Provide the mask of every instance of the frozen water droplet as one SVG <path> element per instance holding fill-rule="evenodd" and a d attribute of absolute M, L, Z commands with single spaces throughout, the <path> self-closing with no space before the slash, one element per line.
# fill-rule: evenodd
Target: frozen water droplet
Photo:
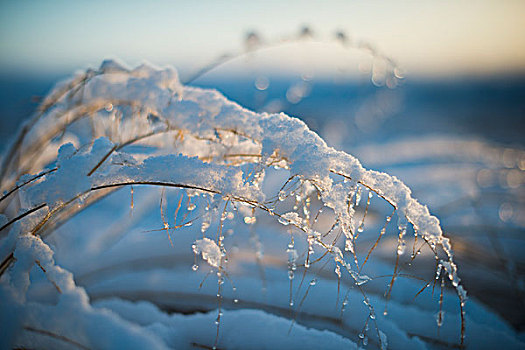
<path fill-rule="evenodd" d="M 388 315 L 388 313 L 386 309 L 383 313 L 384 316 Z"/>
<path fill-rule="evenodd" d="M 295 279 L 294 278 L 294 272 L 290 270 L 289 272 L 288 270 L 288 278 L 291 280 Z"/>
<path fill-rule="evenodd" d="M 278 220 L 279 224 L 280 222 L 281 224 L 286 226 L 290 224 L 290 222 L 282 217 L 279 217 Z"/>
<path fill-rule="evenodd" d="M 244 217 L 244 222 L 247 224 L 254 224 L 256 222 L 256 218 L 255 216 L 251 217 L 252 216 L 248 216 Z"/>
<path fill-rule="evenodd" d="M 199 267 L 197 264 L 193 264 L 192 266 L 192 270 L 195 271 L 197 271 Z"/>
<path fill-rule="evenodd" d="M 234 303 L 238 303 L 240 301 L 238 299 L 234 299 L 233 301 Z"/>
<path fill-rule="evenodd" d="M 187 208 L 188 211 L 193 211 L 196 207 L 196 205 L 192 203 L 190 203 Z"/>
<path fill-rule="evenodd" d="M 366 335 L 363 339 L 363 345 L 366 346 L 368 345 L 368 338 Z"/>
<path fill-rule="evenodd" d="M 436 320 L 438 327 L 441 327 L 443 323 L 445 314 L 445 311 L 442 310 L 435 314 Z"/>
<path fill-rule="evenodd" d="M 347 239 L 345 242 L 345 251 L 349 251 L 353 253 L 354 252 L 354 248 L 353 244 L 351 240 Z"/>
<path fill-rule="evenodd" d="M 356 207 L 358 206 L 361 200 L 361 188 L 360 188 L 356 191 L 355 196 L 355 203 Z"/>
<path fill-rule="evenodd" d="M 335 272 L 339 279 L 340 277 L 341 279 L 341 272 L 340 265 L 336 265 Z"/>
<path fill-rule="evenodd" d="M 315 286 L 317 282 L 317 278 L 316 280 L 315 278 L 310 281 L 310 286 Z"/>
<path fill-rule="evenodd" d="M 362 339 L 366 336 L 362 333 L 359 333 L 358 337 L 361 339 Z"/>
<path fill-rule="evenodd" d="M 403 255 L 406 249 L 406 243 L 405 241 L 401 241 L 398 246 L 397 251 L 397 252 L 399 255 Z"/>

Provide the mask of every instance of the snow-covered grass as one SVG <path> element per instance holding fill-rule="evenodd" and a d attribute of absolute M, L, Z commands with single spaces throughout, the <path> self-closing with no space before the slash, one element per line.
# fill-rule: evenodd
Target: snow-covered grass
<path fill-rule="evenodd" d="M 363 168 L 357 158 L 329 147 L 300 120 L 281 114 L 256 113 L 235 104 L 216 91 L 182 85 L 172 68 L 159 69 L 145 64 L 132 70 L 115 61 L 105 61 L 98 70 L 85 71 L 54 87 L 32 120 L 25 124 L 4 157 L 0 177 L 3 194 L 1 198 L 1 302 L 2 343 L 3 347 L 158 348 L 351 348 L 359 346 L 403 348 L 504 345 L 511 349 L 523 346 L 511 329 L 477 303 L 467 303 L 449 240 L 443 234 L 438 220 L 411 195 L 411 190 L 394 176 Z M 375 258 L 379 251 L 388 252 L 395 260 L 393 267 Z M 420 264 L 430 266 L 431 274 L 418 274 Z"/>

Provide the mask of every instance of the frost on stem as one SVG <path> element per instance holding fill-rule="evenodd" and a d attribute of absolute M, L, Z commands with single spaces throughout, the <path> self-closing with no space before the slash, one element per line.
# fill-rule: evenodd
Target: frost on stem
<path fill-rule="evenodd" d="M 400 260 L 405 250 L 407 229 L 413 229 L 439 260 L 439 270 L 446 272 L 460 299 L 462 324 L 466 295 L 461 285 L 449 240 L 443 236 L 438 219 L 431 215 L 428 209 L 412 197 L 410 189 L 395 177 L 363 168 L 355 157 L 330 147 L 301 120 L 282 114 L 255 113 L 228 100 L 217 91 L 181 85 L 173 68 L 159 69 L 145 64 L 132 70 L 115 61 L 105 61 L 97 71 L 90 70 L 56 86 L 32 120 L 26 124 L 8 152 L 0 176 L 2 190 L 8 193 L 0 201 L 2 212 L 2 274 L 9 269 L 9 278 L 1 280 L 3 286 L 25 293 L 28 274 L 27 268 L 18 268 L 24 260 L 14 258 L 20 254 L 16 237 L 31 235 L 45 237 L 52 233 L 55 227 L 95 201 L 121 187 L 156 186 L 181 190 L 173 225 L 169 225 L 169 216 L 162 213 L 163 229 L 167 232 L 201 221 L 201 225 L 192 225 L 202 237 L 194 241 L 193 252 L 221 273 L 221 282 L 227 259 L 227 233 L 246 227 L 232 224 L 237 220 L 243 220 L 250 230 L 260 222 L 255 218 L 263 214 L 276 223 L 286 226 L 291 240 L 283 264 L 288 266 L 290 285 L 289 303 L 293 306 L 292 281 L 301 269 L 302 276 L 295 291 L 301 306 L 311 288 L 318 288 L 316 276 L 308 277 L 303 298 L 298 298 L 307 274 L 319 265 L 319 273 L 329 263 L 338 279 L 338 293 L 342 276 L 361 294 L 371 323 L 376 331 L 375 340 L 381 347 L 386 344 L 385 335 L 377 328 L 374 307 L 363 288 L 374 279 L 364 274 L 363 267 L 386 232 L 388 224 L 395 212 L 399 219 L 398 244 L 392 249 L 397 258 L 388 291 L 388 300 L 396 278 L 402 277 Z M 384 202 L 394 210 L 383 225 L 364 223 L 370 208 L 376 200 Z M 275 169 L 287 172 L 289 176 L 282 185 L 270 190 L 264 188 L 265 179 Z M 362 235 L 377 229 L 377 239 L 370 249 L 359 249 Z M 298 238 L 303 236 L 306 247 L 304 253 L 298 250 Z M 372 338 L 365 330 L 361 339 L 363 345 Z M 262 249 L 258 247 L 257 262 L 262 265 Z M 184 196 L 187 204 L 176 221 Z M 26 173 L 38 174 L 32 178 L 21 177 Z M 332 224 L 326 225 L 327 218 L 332 219 Z M 228 210 L 240 211 L 237 216 Z M 461 342 L 465 334 L 462 325 Z"/>

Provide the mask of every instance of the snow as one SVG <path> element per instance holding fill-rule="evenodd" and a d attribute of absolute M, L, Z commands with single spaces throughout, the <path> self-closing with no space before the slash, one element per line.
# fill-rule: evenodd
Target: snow
<path fill-rule="evenodd" d="M 449 239 L 443 235 L 439 220 L 412 196 L 411 189 L 393 175 L 365 169 L 356 157 L 331 148 L 301 120 L 282 114 L 255 113 L 242 107 L 215 91 L 181 85 L 173 68 L 158 68 L 145 64 L 132 69 L 117 61 L 104 61 L 98 70 L 90 70 L 56 86 L 13 149 L 19 160 L 5 163 L 2 185 L 4 191 L 18 183 L 20 187 L 0 218 L 1 223 L 37 208 L 35 212 L 16 221 L 1 241 L 1 257 L 9 266 L 0 279 L 2 321 L 9 319 L 9 334 L 2 338 L 2 347 L 67 347 L 72 341 L 89 348 L 190 348 L 193 343 L 228 348 L 355 348 L 362 346 L 423 349 L 435 339 L 454 345 L 461 339 L 461 312 L 457 305 L 473 311 L 472 319 L 467 312 L 466 345 L 475 348 L 495 339 L 513 349 L 523 345 L 503 322 L 473 303 L 467 303 Z M 392 276 L 392 268 L 374 259 L 363 268 L 365 251 L 357 244 L 364 201 L 359 199 L 367 192 L 398 215 L 395 245 L 388 247 L 395 257 L 405 256 L 407 229 L 424 238 L 455 292 L 444 290 L 445 319 L 436 338 L 435 303 L 428 301 L 407 305 L 422 286 L 397 276 L 397 262 L 392 282 L 379 285 L 375 276 Z M 383 234 L 394 213 L 384 220 L 371 213 L 365 231 Z M 335 223 L 323 231 L 314 221 L 316 204 L 328 212 L 319 219 Z M 315 263 L 325 257 L 331 273 L 327 278 Z M 169 315 L 165 310 L 206 310 L 202 313 Z M 286 172 L 284 183 L 271 178 L 273 169 Z M 26 326 L 70 339 L 39 336 Z M 158 219 L 156 187 L 161 188 L 161 224 Z M 208 265 L 192 269 L 190 261 L 200 256 Z M 25 173 L 43 174 L 36 179 L 22 177 Z M 257 247 L 255 254 L 244 246 L 245 241 Z M 150 193 L 134 190 L 139 186 L 149 186 Z M 216 274 L 217 284 L 205 279 Z M 393 291 L 386 299 L 385 284 Z M 257 277 L 265 263 L 264 278 Z M 176 244 L 166 246 L 166 236 Z M 149 302 L 129 302 L 146 297 Z M 162 209 L 164 197 L 170 210 Z M 116 225 L 104 225 L 104 217 Z M 263 186 L 273 180 L 278 186 Z M 348 247 L 343 254 L 341 240 Z M 113 192 L 104 202 L 96 202 Z M 343 304 L 345 310 L 331 304 Z"/>
<path fill-rule="evenodd" d="M 219 268 L 221 264 L 222 253 L 219 247 L 216 242 L 206 237 L 202 239 L 196 240 L 193 246 L 193 250 L 196 255 L 202 254 L 202 259 L 206 261 L 211 267 Z"/>
<path fill-rule="evenodd" d="M 284 347 L 292 349 L 306 349 L 335 348 L 356 349 L 356 345 L 347 339 L 328 331 L 321 331 L 296 325 L 288 335 L 290 320 L 272 315 L 259 310 L 244 309 L 242 310 L 229 310 L 224 312 L 221 327 L 224 341 L 221 345 L 229 349 L 243 349 L 247 347 L 255 349 L 272 349 Z M 212 323 L 216 316 L 213 312 L 209 313 L 190 315 L 166 315 L 154 306 L 146 302 L 132 303 L 115 299 L 98 302 L 95 306 L 106 308 L 118 313 L 128 320 L 148 328 L 163 338 L 170 347 L 180 349 L 189 348 L 191 343 L 212 342 L 215 336 L 213 329 L 206 331 L 206 325 Z"/>

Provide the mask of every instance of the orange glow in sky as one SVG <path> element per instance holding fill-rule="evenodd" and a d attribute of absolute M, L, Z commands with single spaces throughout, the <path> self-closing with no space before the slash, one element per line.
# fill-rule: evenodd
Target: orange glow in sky
<path fill-rule="evenodd" d="M 411 74 L 429 75 L 480 74 L 492 74 L 525 71 L 525 1 L 513 0 L 376 1 L 270 1 L 258 2 L 236 1 L 74 1 L 55 0 L 51 1 L 13 1 L 0 3 L 0 70 L 67 71 L 97 64 L 106 57 L 118 57 L 134 65 L 144 59 L 159 64 L 171 64 L 177 67 L 188 67 L 204 63 L 224 52 L 241 47 L 247 31 L 254 30 L 271 39 L 297 30 L 307 23 L 321 39 L 331 37 L 336 30 L 343 30 L 355 37 L 366 39 L 393 58 Z M 315 53 L 307 56 L 314 57 L 321 66 L 330 66 L 335 52 L 326 51 L 324 55 Z M 280 60 L 287 58 L 288 54 L 281 54 Z"/>

